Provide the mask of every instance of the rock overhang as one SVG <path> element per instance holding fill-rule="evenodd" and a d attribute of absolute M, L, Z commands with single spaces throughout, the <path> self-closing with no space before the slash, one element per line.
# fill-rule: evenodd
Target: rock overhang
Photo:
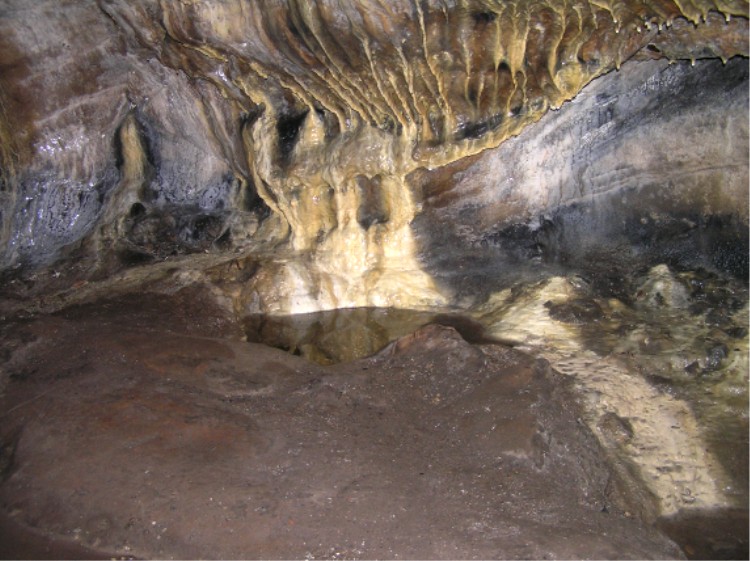
<path fill-rule="evenodd" d="M 508 343 L 549 359 L 585 403 L 578 422 L 597 437 L 599 451 L 620 479 L 632 482 L 635 512 L 647 520 L 674 512 L 700 517 L 703 509 L 736 508 L 746 517 L 746 462 L 734 446 L 747 432 L 746 404 L 736 398 L 747 393 L 747 213 L 748 181 L 747 4 L 742 2 L 327 2 L 120 2 L 6 2 L 0 12 L 0 146 L 2 153 L 0 224 L 4 327 L 11 349 L 3 370 L 38 359 L 23 335 L 29 312 L 49 312 L 87 301 L 91 333 L 113 333 L 109 344 L 122 345 L 120 325 L 133 326 L 127 369 L 174 337 L 170 330 L 206 328 L 208 335 L 232 339 L 277 336 L 279 345 L 324 363 L 374 353 L 393 337 L 390 321 L 405 334 L 428 320 L 477 330 L 480 343 Z M 72 359 L 71 376 L 108 376 L 106 369 L 93 368 L 84 354 L 67 356 L 67 348 L 88 349 L 81 341 L 60 347 L 51 336 L 43 345 Z M 0 382 L 23 392 L 25 369 Z M 155 366 L 178 371 L 187 359 L 170 357 Z M 235 341 L 243 356 L 270 352 Z M 436 338 L 434 348 L 450 349 L 453 336 Z M 181 357 L 202 346 L 193 341 L 176 351 Z M 442 374 L 432 381 L 450 385 L 454 374 Z M 108 300 L 127 295 L 114 314 Z M 436 362 L 426 355 L 416 371 Z M 42 314 L 39 325 L 58 320 Z M 174 299 L 190 303 L 189 314 Z M 336 396 L 325 387 L 324 402 Z"/>
<path fill-rule="evenodd" d="M 554 1 L 470 2 L 149 2 L 8 3 L 1 14 L 3 53 L 0 77 L 3 203 L 0 225 L 5 273 L 33 270 L 70 259 L 85 267 L 84 278 L 105 278 L 127 267 L 196 253 L 281 255 L 249 293 L 262 295 L 286 286 L 287 295 L 261 297 L 254 311 L 309 311 L 359 305 L 439 306 L 455 299 L 455 291 L 434 276 L 442 272 L 443 236 L 455 230 L 449 250 L 470 255 L 473 245 L 517 238 L 522 251 L 556 261 L 573 246 L 620 244 L 624 235 L 600 235 L 601 226 L 621 207 L 610 205 L 593 222 L 574 209 L 583 199 L 586 215 L 593 200 L 611 186 L 651 185 L 652 196 L 627 195 L 625 223 L 664 213 L 664 206 L 691 207 L 661 221 L 729 224 L 729 243 L 742 246 L 748 197 L 737 187 L 747 176 L 746 127 L 728 122 L 727 114 L 747 111 L 741 84 L 747 82 L 746 62 L 733 62 L 724 70 L 670 70 L 643 61 L 666 60 L 682 65 L 747 56 L 748 30 L 746 2 L 558 2 Z M 576 125 L 550 114 L 596 79 L 607 80 L 594 101 L 572 104 L 591 115 Z M 554 213 L 571 233 L 559 249 L 537 239 Z M 498 146 L 521 134 L 514 142 L 536 147 L 498 155 Z M 434 192 L 446 186 L 457 203 L 438 197 L 446 212 L 436 211 Z M 638 60 L 642 67 L 620 77 L 607 73 Z M 664 143 L 657 130 L 676 126 L 676 143 Z M 703 167 L 683 165 L 692 144 Z M 722 133 L 728 138 L 723 150 L 711 150 Z M 547 114 L 537 133 L 524 132 Z M 740 262 L 724 267 L 736 274 L 745 266 Z M 643 201 L 660 197 L 654 209 Z M 663 168 L 656 164 L 662 144 Z"/>

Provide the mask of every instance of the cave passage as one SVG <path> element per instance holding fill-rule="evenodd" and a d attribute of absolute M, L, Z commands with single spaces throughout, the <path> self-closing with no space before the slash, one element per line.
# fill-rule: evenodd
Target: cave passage
<path fill-rule="evenodd" d="M 744 0 L 387 0 L 204 0 L 0 0 L 0 558 L 443 559 L 747 559 L 750 194 L 748 3 Z"/>

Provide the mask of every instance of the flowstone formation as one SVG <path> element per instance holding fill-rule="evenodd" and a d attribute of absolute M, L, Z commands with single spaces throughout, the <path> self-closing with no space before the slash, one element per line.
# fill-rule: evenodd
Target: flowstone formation
<path fill-rule="evenodd" d="M 688 557 L 747 558 L 748 474 L 748 79 L 748 2 L 736 0 L 128 0 L 0 0 L 0 340 L 0 556 L 44 556 L 71 541 L 123 555 L 257 557 L 680 557 L 668 534 Z M 31 542 L 62 539 L 52 550 L 14 549 L 26 531 Z M 70 556 L 99 554 L 72 548 Z"/>
<path fill-rule="evenodd" d="M 2 265 L 7 269 L 44 266 L 72 253 L 92 258 L 92 265 L 78 277 L 102 278 L 125 266 L 184 253 L 253 249 L 274 254 L 237 303 L 248 311 L 284 313 L 367 305 L 426 308 L 453 300 L 426 271 L 411 224 L 422 208 L 423 195 L 407 177 L 416 170 L 432 170 L 496 146 L 573 97 L 588 83 L 634 57 L 676 60 L 721 59 L 747 53 L 747 3 L 738 1 L 560 2 L 240 2 L 27 2 L 6 1 L 0 11 L 2 54 L 0 81 L 2 148 Z"/>

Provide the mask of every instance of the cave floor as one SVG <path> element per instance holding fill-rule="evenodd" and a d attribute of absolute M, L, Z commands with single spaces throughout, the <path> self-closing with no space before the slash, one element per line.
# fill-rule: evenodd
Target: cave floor
<path fill-rule="evenodd" d="M 52 314 L 7 319 L 2 328 L 5 343 L 0 466 L 0 554 L 4 557 L 275 558 L 682 558 L 683 552 L 661 532 L 629 511 L 629 489 L 620 483 L 584 422 L 569 382 L 544 361 L 498 344 L 469 345 L 453 328 L 431 325 L 398 340 L 373 357 L 333 366 L 320 366 L 271 347 L 244 342 L 242 330 L 199 288 L 187 288 L 172 295 L 141 293 L 74 307 Z"/>

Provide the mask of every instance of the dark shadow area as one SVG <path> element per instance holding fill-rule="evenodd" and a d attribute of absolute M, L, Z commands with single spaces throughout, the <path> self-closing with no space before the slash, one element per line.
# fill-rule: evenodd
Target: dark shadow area
<path fill-rule="evenodd" d="M 309 110 L 301 110 L 303 111 L 285 114 L 279 117 L 277 125 L 278 140 L 279 160 L 282 165 L 288 164 L 292 152 L 297 142 L 301 128 L 308 114 Z"/>
<path fill-rule="evenodd" d="M 136 559 L 132 557 L 123 557 L 85 547 L 70 539 L 55 538 L 27 527 L 18 523 L 5 513 L 0 510 L 0 559 L 39 560 L 81 560 Z"/>
<path fill-rule="evenodd" d="M 556 275 L 577 274 L 591 282 L 600 296 L 623 298 L 632 288 L 628 280 L 662 262 L 677 271 L 704 269 L 748 282 L 748 229 L 737 215 L 709 216 L 676 212 L 667 214 L 668 194 L 663 192 L 661 204 L 653 208 L 659 219 L 644 218 L 644 210 L 638 207 L 637 200 L 646 194 L 641 190 L 633 190 L 587 203 L 576 203 L 524 222 L 512 224 L 480 235 L 478 240 L 466 240 L 460 223 L 447 224 L 435 213 L 425 212 L 414 220 L 415 233 L 422 245 L 420 255 L 425 268 L 436 280 L 450 289 L 459 300 L 469 297 L 481 302 L 490 295 L 520 282 L 538 281 Z M 466 221 L 467 228 L 471 223 L 470 213 L 461 213 Z M 647 195 L 653 200 L 655 192 L 650 190 Z"/>
<path fill-rule="evenodd" d="M 717 509 L 713 510 L 684 511 L 670 518 L 662 518 L 657 526 L 680 546 L 688 559 L 693 560 L 739 560 L 748 559 L 748 511 L 740 509 Z"/>

